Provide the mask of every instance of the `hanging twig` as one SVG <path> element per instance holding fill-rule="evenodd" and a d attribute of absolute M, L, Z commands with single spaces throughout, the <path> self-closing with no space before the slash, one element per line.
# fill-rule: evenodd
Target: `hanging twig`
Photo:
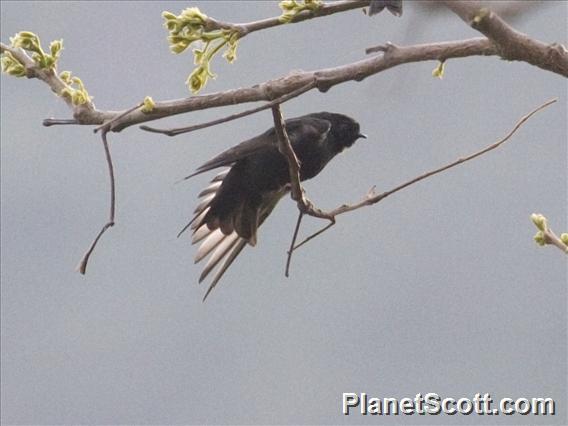
<path fill-rule="evenodd" d="M 108 228 L 114 226 L 115 208 L 115 181 L 113 163 L 106 135 L 107 135 L 108 129 L 103 129 L 101 134 L 110 180 L 110 205 L 109 218 L 106 224 L 102 228 L 101 230 L 93 241 L 91 245 L 82 258 L 76 269 L 80 274 L 85 274 L 89 259 L 99 240 Z"/>
<path fill-rule="evenodd" d="M 287 252 L 287 258 L 285 272 L 285 276 L 289 278 L 289 271 L 291 262 L 292 254 L 294 250 L 301 222 L 302 219 L 304 214 L 303 212 L 299 211 L 299 213 L 292 240 L 290 246 L 289 250 Z"/>

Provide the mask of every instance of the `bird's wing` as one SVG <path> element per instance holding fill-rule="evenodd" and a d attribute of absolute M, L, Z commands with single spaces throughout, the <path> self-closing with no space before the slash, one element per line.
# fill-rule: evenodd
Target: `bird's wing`
<path fill-rule="evenodd" d="M 202 165 L 192 174 L 184 178 L 184 180 L 207 171 L 220 167 L 229 166 L 241 159 L 257 153 L 268 148 L 272 145 L 274 138 L 274 132 L 268 131 L 261 135 L 254 137 L 224 151 Z"/>
<path fill-rule="evenodd" d="M 240 143 L 239 144 L 224 151 L 202 165 L 192 174 L 182 179 L 184 180 L 213 169 L 231 165 L 239 160 L 261 152 L 264 150 L 271 149 L 277 145 L 276 135 L 273 128 L 260 135 Z M 306 116 L 297 118 L 290 119 L 285 122 L 287 133 L 292 144 L 301 139 L 304 140 L 314 139 L 323 140 L 327 135 L 331 127 L 331 122 L 324 119 L 312 116 Z"/>

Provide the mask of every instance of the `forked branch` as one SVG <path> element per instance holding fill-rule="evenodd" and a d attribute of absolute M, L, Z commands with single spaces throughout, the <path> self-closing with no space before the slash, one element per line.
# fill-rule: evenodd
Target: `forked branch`
<path fill-rule="evenodd" d="M 293 241 L 288 254 L 289 258 L 295 250 L 309 241 L 320 235 L 335 224 L 335 219 L 339 215 L 359 209 L 363 207 L 373 205 L 381 201 L 387 197 L 421 181 L 481 156 L 501 146 L 511 138 L 524 123 L 537 113 L 557 101 L 557 99 L 550 99 L 521 118 L 505 136 L 496 142 L 470 155 L 460 158 L 453 162 L 441 167 L 425 173 L 410 180 L 392 189 L 376 195 L 373 187 L 361 201 L 353 204 L 344 204 L 328 212 L 323 212 L 332 222 L 308 237 L 300 243 L 296 245 L 294 244 L 297 234 L 295 230 Z M 305 214 L 312 215 L 307 210 Z M 287 262 L 288 266 L 290 262 L 288 258 Z"/>

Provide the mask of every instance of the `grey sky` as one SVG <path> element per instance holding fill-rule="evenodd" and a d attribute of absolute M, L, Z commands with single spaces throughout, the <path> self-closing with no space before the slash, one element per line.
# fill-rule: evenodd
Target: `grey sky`
<path fill-rule="evenodd" d="M 44 117 L 69 117 L 67 107 L 40 82 L 3 76 L 1 82 L 2 424 L 275 424 L 566 424 L 567 328 L 566 258 L 556 249 L 536 247 L 530 213 L 546 213 L 555 231 L 567 231 L 567 180 L 566 79 L 526 64 L 479 57 L 448 61 L 443 81 L 431 77 L 434 62 L 403 65 L 356 83 L 341 84 L 325 94 L 311 92 L 282 106 L 286 117 L 327 110 L 355 116 L 369 138 L 339 156 L 306 187 L 311 198 L 324 209 L 359 199 L 373 184 L 383 191 L 426 171 L 473 152 L 505 135 L 521 116 L 552 96 L 560 101 L 531 120 L 502 148 L 470 163 L 416 185 L 375 206 L 340 217 L 337 226 L 296 253 L 288 280 L 282 273 L 296 215 L 295 205 L 286 198 L 260 230 L 258 247 L 244 251 L 205 303 L 200 302 L 206 288 L 196 285 L 200 270 L 192 261 L 195 250 L 186 238 L 174 238 L 189 218 L 197 196 L 209 176 L 173 184 L 213 155 L 272 126 L 270 111 L 173 139 L 132 129 L 110 136 L 117 174 L 117 225 L 102 238 L 84 277 L 74 272 L 76 263 L 106 218 L 108 198 L 107 174 L 100 140 L 86 127 L 41 127 Z M 279 14 L 277 2 L 1 2 L 2 42 L 21 29 L 37 32 L 44 43 L 63 37 L 65 48 L 60 66 L 80 76 L 100 109 L 124 109 L 150 95 L 157 100 L 187 97 L 184 81 L 194 62 L 190 55 L 170 55 L 160 13 L 195 5 L 211 17 L 240 23 Z M 237 61 L 231 66 L 218 59 L 212 64 L 218 76 L 203 93 L 260 83 L 295 69 L 316 69 L 344 64 L 363 58 L 365 48 L 387 41 L 404 44 L 461 39 L 479 35 L 450 13 L 432 14 L 407 2 L 402 19 L 384 12 L 371 19 L 356 11 L 252 34 L 240 42 Z M 557 399 L 559 412 L 555 417 L 423 416 L 377 417 L 341 414 L 341 392 L 362 392 L 381 397 L 403 397 L 430 392 L 457 398 L 488 392 L 494 397 L 551 397 Z M 546 42 L 566 42 L 567 2 L 547 2 L 514 21 L 516 28 Z M 156 122 L 161 126 L 189 125 L 244 109 L 240 107 L 206 111 Z M 323 223 L 307 218 L 301 233 L 316 230 Z"/>

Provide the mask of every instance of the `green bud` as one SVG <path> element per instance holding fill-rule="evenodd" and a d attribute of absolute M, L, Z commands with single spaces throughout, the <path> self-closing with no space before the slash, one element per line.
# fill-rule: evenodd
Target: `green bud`
<path fill-rule="evenodd" d="M 222 56 L 230 63 L 234 62 L 236 59 L 236 51 L 239 39 L 239 33 L 235 31 L 230 32 L 226 31 L 223 36 L 227 43 L 227 49 Z"/>
<path fill-rule="evenodd" d="M 279 21 L 283 23 L 290 23 L 295 17 L 297 15 L 303 11 L 306 10 L 313 12 L 317 11 L 323 4 L 322 0 L 304 0 L 301 4 L 296 0 L 284 0 L 279 3 L 279 7 L 282 9 L 283 13 L 279 18 Z"/>
<path fill-rule="evenodd" d="M 562 233 L 560 236 L 560 240 L 566 245 L 568 246 L 568 233 Z"/>
<path fill-rule="evenodd" d="M 79 87 L 79 90 L 84 91 L 86 92 L 85 87 L 81 79 L 80 78 L 75 76 L 76 77 L 72 77 L 72 82 Z"/>
<path fill-rule="evenodd" d="M 537 214 L 533 213 L 530 217 L 532 221 L 535 225 L 540 231 L 546 231 L 548 228 L 547 220 L 546 217 L 541 214 Z"/>
<path fill-rule="evenodd" d="M 177 18 L 177 16 L 172 13 L 167 11 L 163 11 L 162 13 L 162 17 L 167 20 L 176 20 Z"/>
<path fill-rule="evenodd" d="M 70 71 L 62 71 L 59 76 L 62 81 L 67 84 L 70 84 L 71 82 L 71 75 L 72 75 Z"/>
<path fill-rule="evenodd" d="M 486 8 L 483 8 L 478 11 L 478 13 L 474 16 L 473 21 L 473 23 L 478 24 L 485 18 L 490 14 L 490 10 Z"/>
<path fill-rule="evenodd" d="M 299 5 L 296 0 L 284 0 L 279 3 L 279 6 L 284 12 L 293 10 L 294 9 L 299 7 Z"/>
<path fill-rule="evenodd" d="M 44 69 L 51 69 L 55 67 L 56 61 L 54 57 L 50 55 L 49 55 L 42 57 L 39 62 L 40 67 Z"/>
<path fill-rule="evenodd" d="M 73 93 L 72 99 L 72 103 L 75 105 L 80 105 L 84 104 L 88 102 L 88 96 L 85 92 L 78 90 Z"/>
<path fill-rule="evenodd" d="M 197 49 L 197 48 L 193 50 L 194 56 L 194 64 L 197 65 L 201 65 L 206 58 L 205 57 L 205 50 L 203 49 Z"/>
<path fill-rule="evenodd" d="M 440 61 L 438 65 L 432 72 L 432 76 L 441 79 L 443 78 L 445 69 L 445 61 Z"/>
<path fill-rule="evenodd" d="M 188 41 L 184 40 L 170 46 L 170 49 L 172 53 L 179 54 L 186 50 L 190 43 Z"/>
<path fill-rule="evenodd" d="M 35 34 L 31 32 L 25 31 L 17 33 L 14 37 L 10 38 L 12 46 L 17 48 L 21 48 L 32 52 L 43 53 L 40 46 L 40 42 L 39 37 Z"/>
<path fill-rule="evenodd" d="M 61 39 L 59 40 L 55 40 L 50 43 L 50 51 L 52 56 L 57 59 L 59 56 L 60 52 L 63 48 L 63 40 Z"/>
<path fill-rule="evenodd" d="M 1 55 L 1 64 L 2 72 L 15 77 L 24 77 L 26 74 L 25 68 L 10 52 L 6 51 Z"/>
<path fill-rule="evenodd" d="M 70 98 L 72 99 L 74 91 L 75 90 L 69 87 L 66 87 L 62 89 L 60 93 L 60 96 L 64 98 Z"/>
<path fill-rule="evenodd" d="M 320 8 L 323 4 L 321 0 L 304 0 L 305 7 L 310 10 L 313 11 L 314 11 Z"/>
<path fill-rule="evenodd" d="M 35 33 L 27 31 L 22 31 L 18 33 L 17 36 L 19 35 L 22 38 L 27 38 L 32 39 L 37 37 L 37 35 Z"/>
<path fill-rule="evenodd" d="M 543 231 L 538 231 L 533 238 L 534 238 L 534 240 L 538 245 L 542 246 L 546 245 L 546 239 L 545 235 Z"/>
<path fill-rule="evenodd" d="M 204 64 L 195 68 L 188 78 L 186 82 L 189 88 L 193 93 L 197 93 L 206 85 L 209 78 L 215 78 L 215 74 L 211 73 L 208 64 Z"/>
<path fill-rule="evenodd" d="M 236 58 L 236 52 L 237 44 L 236 42 L 232 43 L 230 42 L 229 41 L 227 50 L 225 51 L 223 55 L 229 63 L 233 63 Z"/>
<path fill-rule="evenodd" d="M 191 7 L 193 8 L 188 8 L 184 9 L 178 18 L 179 19 L 186 23 L 203 25 L 208 17 L 201 12 L 198 7 Z"/>
<path fill-rule="evenodd" d="M 141 111 L 144 113 L 149 113 L 153 110 L 155 106 L 155 102 L 153 100 L 150 96 L 146 96 L 144 99 L 143 104 Z"/>

